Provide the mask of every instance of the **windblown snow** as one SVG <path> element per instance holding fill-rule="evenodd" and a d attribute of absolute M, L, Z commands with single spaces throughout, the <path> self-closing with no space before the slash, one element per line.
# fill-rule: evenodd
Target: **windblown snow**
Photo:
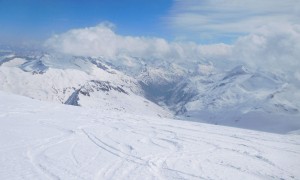
<path fill-rule="evenodd" d="M 120 111 L 109 111 L 44 102 L 6 93 L 0 91 L 0 179 L 147 179 L 264 179 L 300 179 L 300 137 L 297 133 L 284 135 L 206 124 L 155 117 L 142 116 L 130 114 Z"/>

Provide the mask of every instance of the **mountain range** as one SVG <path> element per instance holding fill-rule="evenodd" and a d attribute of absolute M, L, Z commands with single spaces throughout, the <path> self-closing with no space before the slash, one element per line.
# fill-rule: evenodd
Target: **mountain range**
<path fill-rule="evenodd" d="M 300 130 L 300 93 L 297 86 L 287 80 L 284 75 L 257 69 L 252 69 L 243 65 L 238 65 L 229 69 L 221 69 L 216 67 L 208 61 L 202 61 L 186 63 L 174 62 L 162 59 L 151 59 L 125 56 L 114 59 L 107 59 L 103 57 L 93 57 L 71 56 L 51 52 L 15 50 L 0 50 L 0 90 L 17 94 L 40 100 L 104 110 L 110 110 L 142 115 L 161 117 L 171 117 L 188 120 L 271 132 L 284 133 Z"/>

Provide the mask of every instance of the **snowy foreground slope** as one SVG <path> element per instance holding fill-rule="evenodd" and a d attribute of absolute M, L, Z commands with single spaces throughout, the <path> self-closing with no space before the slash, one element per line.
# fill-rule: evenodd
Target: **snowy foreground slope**
<path fill-rule="evenodd" d="M 241 129 L 191 122 L 171 120 L 160 118 L 150 118 L 110 111 L 102 111 L 94 109 L 42 102 L 23 97 L 0 92 L 0 179 L 146 179 L 277 179 L 300 179 L 300 135 L 294 134 L 281 135 Z"/>

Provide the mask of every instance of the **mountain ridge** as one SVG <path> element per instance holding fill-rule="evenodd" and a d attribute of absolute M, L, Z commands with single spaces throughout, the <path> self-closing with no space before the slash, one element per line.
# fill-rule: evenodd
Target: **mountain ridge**
<path fill-rule="evenodd" d="M 299 115 L 300 103 L 300 95 L 295 86 L 279 75 L 265 71 L 248 69 L 245 65 L 240 65 L 228 70 L 221 70 L 208 63 L 201 61 L 187 65 L 161 60 L 150 60 L 132 57 L 128 57 L 126 61 L 111 60 L 100 57 L 66 56 L 61 54 L 38 52 L 22 53 L 10 51 L 0 54 L 0 90 L 16 93 L 37 99 L 93 108 L 99 108 L 136 113 L 149 111 L 148 115 L 167 117 L 175 116 L 182 119 L 267 131 L 282 133 L 300 129 Z"/>

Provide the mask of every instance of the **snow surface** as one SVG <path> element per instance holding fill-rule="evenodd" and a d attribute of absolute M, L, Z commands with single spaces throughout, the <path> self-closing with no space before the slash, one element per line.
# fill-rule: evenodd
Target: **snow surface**
<path fill-rule="evenodd" d="M 121 112 L 100 110 L 43 102 L 11 94 L 0 92 L 0 179 L 133 179 L 252 179 L 300 179 L 300 133 L 282 135 L 214 125 L 183 121 L 134 115 Z"/>

